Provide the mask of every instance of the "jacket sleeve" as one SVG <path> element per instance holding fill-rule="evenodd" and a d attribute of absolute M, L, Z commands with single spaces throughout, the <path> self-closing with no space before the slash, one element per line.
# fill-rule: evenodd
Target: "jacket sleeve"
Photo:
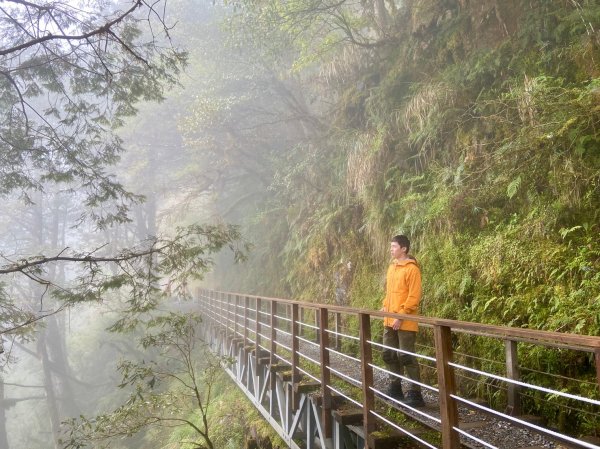
<path fill-rule="evenodd" d="M 408 294 L 405 302 L 398 313 L 413 314 L 417 313 L 418 307 L 420 302 L 422 290 L 421 281 L 421 274 L 419 268 L 416 266 L 412 265 L 410 270 L 408 271 L 406 281 L 408 289 Z"/>

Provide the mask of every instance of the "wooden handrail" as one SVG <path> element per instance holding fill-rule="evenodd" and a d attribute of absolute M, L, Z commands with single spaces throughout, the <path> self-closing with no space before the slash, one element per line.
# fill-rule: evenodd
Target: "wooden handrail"
<path fill-rule="evenodd" d="M 370 316 L 380 318 L 391 317 L 414 321 L 427 327 L 446 326 L 457 332 L 466 332 L 476 335 L 502 339 L 510 339 L 550 347 L 567 348 L 589 352 L 595 352 L 600 349 L 600 337 L 558 332 L 520 328 L 438 318 L 434 318 L 418 315 L 399 314 L 374 310 L 369 310 L 326 304 L 307 302 L 271 297 L 259 296 L 263 300 L 301 306 L 305 308 L 317 309 L 325 307 L 331 312 L 339 312 L 347 314 L 357 314 L 368 312 Z M 250 298 L 260 298 L 257 296 L 243 294 L 243 296 Z M 242 294 L 233 293 L 241 296 Z"/>

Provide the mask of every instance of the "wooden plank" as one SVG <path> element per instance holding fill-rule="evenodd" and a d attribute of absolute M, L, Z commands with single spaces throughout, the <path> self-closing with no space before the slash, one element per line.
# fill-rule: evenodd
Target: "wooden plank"
<path fill-rule="evenodd" d="M 506 374 L 508 379 L 520 381 L 520 375 L 518 361 L 517 342 L 513 340 L 505 340 L 506 368 Z M 512 416 L 516 416 L 521 415 L 522 411 L 521 403 L 520 390 L 521 390 L 519 386 L 514 384 L 508 383 L 507 388 L 507 406 L 506 413 Z"/>
<path fill-rule="evenodd" d="M 271 364 L 269 368 L 272 372 L 281 372 L 283 371 L 290 370 L 290 369 L 289 365 L 281 363 L 282 364 Z"/>
<path fill-rule="evenodd" d="M 374 384 L 374 378 L 372 365 L 372 348 L 370 343 L 371 339 L 371 330 L 370 315 L 366 313 L 359 313 L 359 334 L 361 354 L 361 369 L 362 379 L 363 401 L 363 418 L 364 432 L 366 436 L 372 433 L 375 429 L 375 418 L 371 413 L 375 405 L 375 397 L 372 388 Z M 364 439 L 369 442 L 368 438 Z"/>
<path fill-rule="evenodd" d="M 363 425 L 363 413 L 362 409 L 352 408 L 353 409 L 334 410 L 332 413 L 333 417 L 339 424 L 346 425 Z"/>
<path fill-rule="evenodd" d="M 294 384 L 294 388 L 297 393 L 304 394 L 310 393 L 316 391 L 316 390 L 321 388 L 321 382 L 319 382 L 308 380 L 310 381 L 303 381 L 295 385 Z"/>
<path fill-rule="evenodd" d="M 450 397 L 456 392 L 456 388 L 454 374 L 452 368 L 449 364 L 452 360 L 451 329 L 446 326 L 436 326 L 434 329 L 434 336 L 438 376 L 439 396 L 439 402 L 441 423 L 442 443 L 444 449 L 460 449 L 459 433 L 454 429 L 459 424 L 457 406 L 455 400 Z"/>
<path fill-rule="evenodd" d="M 328 309 L 323 307 L 319 311 L 318 317 L 319 329 L 319 339 L 321 368 L 320 370 L 322 399 L 321 414 L 321 423 L 325 439 L 331 438 L 332 434 L 331 398 L 331 391 L 329 388 L 331 381 L 331 374 L 329 369 L 330 365 L 329 349 L 328 316 Z"/>

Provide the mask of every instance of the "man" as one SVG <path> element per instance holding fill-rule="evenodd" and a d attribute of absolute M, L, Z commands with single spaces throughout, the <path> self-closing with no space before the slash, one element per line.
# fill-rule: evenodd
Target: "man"
<path fill-rule="evenodd" d="M 387 270 L 386 287 L 386 293 L 383 303 L 382 311 L 404 314 L 417 315 L 421 294 L 421 274 L 416 260 L 408 254 L 410 249 L 410 241 L 405 235 L 396 235 L 390 243 L 390 251 L 393 261 Z M 387 317 L 384 320 L 383 344 L 387 347 L 395 348 L 415 354 L 415 347 L 418 322 Z M 418 362 L 415 356 L 386 348 L 382 354 L 389 371 L 402 376 L 406 369 L 406 377 L 416 382 L 420 382 L 420 374 Z M 391 383 L 387 393 L 391 397 L 398 400 L 412 407 L 423 407 L 424 403 L 420 386 L 414 383 L 409 383 L 406 398 L 403 393 L 401 379 L 390 375 Z"/>

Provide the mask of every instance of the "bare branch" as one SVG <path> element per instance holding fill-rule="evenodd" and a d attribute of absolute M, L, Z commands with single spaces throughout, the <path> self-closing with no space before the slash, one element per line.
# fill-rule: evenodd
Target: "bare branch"
<path fill-rule="evenodd" d="M 114 19 L 95 29 L 87 33 L 76 35 L 62 35 L 48 34 L 44 36 L 30 40 L 22 44 L 4 49 L 0 49 L 0 56 L 8 55 L 52 40 L 85 40 L 93 36 L 105 34 L 110 32 L 112 27 L 121 22 L 138 8 L 144 4 L 143 0 L 137 0 L 132 7 Z M 11 0 L 14 2 L 20 3 L 20 0 Z"/>

